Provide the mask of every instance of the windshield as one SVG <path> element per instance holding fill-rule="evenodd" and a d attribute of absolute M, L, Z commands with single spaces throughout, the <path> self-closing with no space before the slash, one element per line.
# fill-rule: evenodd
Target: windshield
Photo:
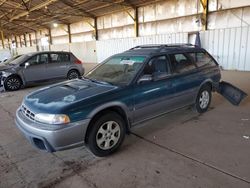
<path fill-rule="evenodd" d="M 6 65 L 10 63 L 14 60 L 20 57 L 22 55 L 19 55 L 15 56 L 11 58 L 4 62 L 5 66 Z"/>
<path fill-rule="evenodd" d="M 141 68 L 146 57 L 144 56 L 114 56 L 109 59 L 105 62 L 87 74 L 86 78 L 99 81 L 102 82 L 106 82 L 110 83 L 114 85 L 126 85 L 130 83 L 137 73 L 140 68 Z"/>

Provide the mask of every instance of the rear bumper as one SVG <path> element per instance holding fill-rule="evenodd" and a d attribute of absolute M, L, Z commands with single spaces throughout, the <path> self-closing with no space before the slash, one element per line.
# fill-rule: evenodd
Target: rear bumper
<path fill-rule="evenodd" d="M 43 125 L 45 124 L 41 124 L 37 122 L 32 121 L 26 118 L 19 109 L 18 109 L 16 113 L 16 118 L 15 122 L 18 128 L 23 132 L 25 136 L 30 142 L 34 146 L 39 149 L 49 151 L 47 152 L 52 152 L 69 149 L 77 147 L 84 145 L 85 134 L 90 120 L 88 119 L 74 123 L 72 123 L 65 125 L 61 125 L 61 128 L 53 129 L 49 130 L 43 129 L 40 128 L 45 126 Z M 53 127 L 55 125 L 44 125 L 49 127 Z"/>

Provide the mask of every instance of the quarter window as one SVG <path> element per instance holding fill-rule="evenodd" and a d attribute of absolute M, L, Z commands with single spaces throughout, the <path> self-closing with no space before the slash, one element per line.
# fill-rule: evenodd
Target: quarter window
<path fill-rule="evenodd" d="M 198 67 L 207 66 L 215 66 L 216 64 L 214 60 L 208 55 L 208 53 L 199 52 L 197 53 L 190 53 L 190 55 L 193 59 L 195 63 L 196 63 Z"/>
<path fill-rule="evenodd" d="M 177 73 L 181 73 L 195 69 L 195 66 L 190 59 L 191 58 L 189 58 L 184 54 L 171 54 L 169 55 L 173 69 L 174 72 Z"/>

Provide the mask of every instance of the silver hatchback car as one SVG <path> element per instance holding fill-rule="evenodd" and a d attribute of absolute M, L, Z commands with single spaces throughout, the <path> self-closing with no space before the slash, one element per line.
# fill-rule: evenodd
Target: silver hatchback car
<path fill-rule="evenodd" d="M 31 83 L 54 80 L 55 79 L 62 79 L 66 78 L 69 79 L 73 79 L 81 77 L 84 73 L 84 69 L 80 60 L 75 57 L 72 53 L 68 52 L 61 52 L 52 51 L 48 52 L 39 52 L 26 54 L 21 56 L 4 66 L 0 66 L 0 75 L 1 83 L 0 85 L 4 85 L 5 90 L 12 91 L 18 90 L 23 86 L 25 86 Z"/>

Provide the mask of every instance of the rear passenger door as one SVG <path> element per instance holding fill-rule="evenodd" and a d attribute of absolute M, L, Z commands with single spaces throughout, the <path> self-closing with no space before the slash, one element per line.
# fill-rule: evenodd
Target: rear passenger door
<path fill-rule="evenodd" d="M 47 72 L 49 78 L 66 78 L 67 74 L 68 68 L 67 68 L 70 62 L 70 55 L 67 53 L 50 53 L 49 56 L 49 61 L 46 72 Z"/>
<path fill-rule="evenodd" d="M 185 107 L 183 106 L 189 105 L 195 102 L 196 97 L 199 87 L 202 82 L 203 79 L 199 73 L 197 67 L 192 60 L 192 59 L 188 54 L 184 53 L 179 53 L 175 54 L 170 54 L 169 56 L 171 63 L 173 74 L 173 86 L 175 89 L 175 95 L 174 95 L 176 103 L 174 105 L 175 108 Z"/>

